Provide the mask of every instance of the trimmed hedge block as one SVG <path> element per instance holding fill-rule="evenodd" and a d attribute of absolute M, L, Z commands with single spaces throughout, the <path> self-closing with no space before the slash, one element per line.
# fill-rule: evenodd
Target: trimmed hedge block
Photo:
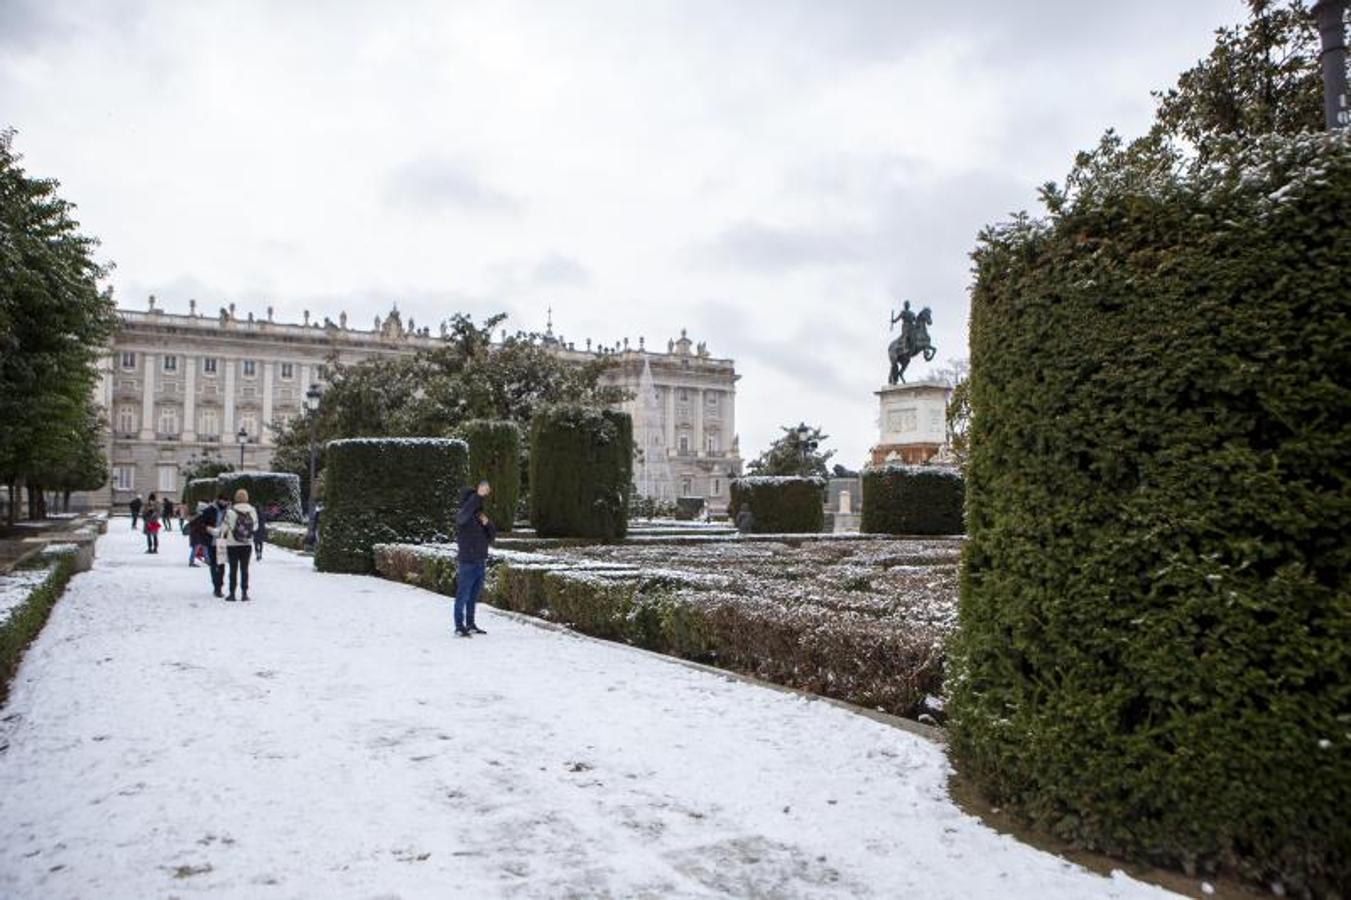
<path fill-rule="evenodd" d="M 583 537 L 607 540 L 624 537 L 627 532 L 629 490 L 632 479 L 633 449 L 631 417 L 626 413 L 562 404 L 537 413 L 532 420 L 530 442 L 531 523 L 540 537 Z"/>
<path fill-rule="evenodd" d="M 187 482 L 184 492 L 183 503 L 188 506 L 190 513 L 195 514 L 198 503 L 205 503 L 209 504 L 215 501 L 218 493 L 218 480 L 214 478 L 207 478 L 193 479 Z"/>
<path fill-rule="evenodd" d="M 359 438 L 329 442 L 326 447 L 326 491 L 315 564 L 320 571 L 368 574 L 374 570 L 372 550 L 375 544 L 444 542 L 452 539 L 459 492 L 468 480 L 468 449 L 463 441 L 439 438 Z"/>
<path fill-rule="evenodd" d="M 816 477 L 782 476 L 746 476 L 731 481 L 728 513 L 733 523 L 743 509 L 749 509 L 752 516 L 751 533 L 821 533 L 824 528 L 824 496 L 825 480 Z"/>
<path fill-rule="evenodd" d="M 861 531 L 865 533 L 903 535 L 937 535 L 960 534 L 963 530 L 964 482 L 958 470 L 934 466 L 891 465 L 867 468 L 862 474 L 862 498 Z"/>
<path fill-rule="evenodd" d="M 514 524 L 520 495 L 521 479 L 521 430 L 514 422 L 499 420 L 472 420 L 462 424 L 457 435 L 467 442 L 469 449 L 469 476 L 466 486 L 473 486 L 483 479 L 490 481 L 492 492 L 485 503 L 485 511 L 500 533 L 510 532 Z"/>
<path fill-rule="evenodd" d="M 982 234 L 971 313 L 971 427 L 967 479 L 967 530 L 951 710 L 953 758 L 993 801 L 1080 845 L 1205 873 L 1228 868 L 1301 896 L 1340 896 L 1351 890 L 1351 488 L 1351 216 L 1351 142 L 1346 134 L 1258 140 L 1195 174 L 1103 184 L 1044 223 L 1020 221 Z"/>
<path fill-rule="evenodd" d="M 304 511 L 301 497 L 299 476 L 291 473 L 277 472 L 228 472 L 216 477 L 216 492 L 225 494 L 232 501 L 236 490 L 242 488 L 248 491 L 250 503 L 258 510 L 265 511 L 274 503 L 280 509 L 276 521 L 293 522 L 304 522 Z"/>

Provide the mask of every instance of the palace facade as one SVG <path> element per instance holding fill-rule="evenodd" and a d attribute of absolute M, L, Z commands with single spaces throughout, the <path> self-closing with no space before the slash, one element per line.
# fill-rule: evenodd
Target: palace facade
<path fill-rule="evenodd" d="M 146 311 L 119 310 L 121 325 L 104 362 L 96 400 L 108 411 L 110 484 L 90 498 L 93 506 L 124 506 L 134 495 L 155 492 L 176 500 L 183 488 L 182 466 L 206 453 L 248 470 L 268 470 L 274 445 L 272 429 L 301 414 L 309 386 L 324 383 L 332 360 L 347 364 L 374 358 L 407 355 L 438 346 L 442 338 L 393 310 L 367 330 L 351 327 L 344 313 L 336 320 L 312 321 L 307 311 L 301 324 L 276 322 L 269 307 L 265 318 L 238 317 L 233 304 L 210 316 L 199 313 L 193 300 L 186 315 L 160 309 L 152 295 Z M 582 362 L 605 358 L 614 362 L 602 380 L 627 390 L 633 398 L 622 406 L 636 416 L 635 429 L 651 436 L 638 455 L 647 468 L 659 457 L 669 478 L 663 494 L 703 497 L 714 512 L 726 509 L 730 479 L 742 471 L 735 429 L 736 374 L 733 360 L 716 358 L 684 334 L 667 342 L 665 351 L 650 351 L 640 337 L 637 345 L 593 346 L 589 339 L 581 349 L 554 335 L 551 320 L 542 343 L 562 358 Z"/>

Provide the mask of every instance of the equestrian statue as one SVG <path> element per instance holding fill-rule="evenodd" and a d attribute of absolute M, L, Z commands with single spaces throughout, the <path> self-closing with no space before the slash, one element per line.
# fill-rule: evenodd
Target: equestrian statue
<path fill-rule="evenodd" d="M 926 362 L 931 361 L 936 353 L 936 348 L 932 345 L 928 332 L 928 326 L 932 325 L 931 308 L 925 307 L 917 314 L 910 310 L 910 302 L 906 300 L 900 313 L 891 315 L 891 329 L 898 321 L 902 323 L 901 335 L 891 342 L 888 349 L 890 363 L 889 386 L 904 381 L 904 373 L 911 359 L 921 353 Z"/>

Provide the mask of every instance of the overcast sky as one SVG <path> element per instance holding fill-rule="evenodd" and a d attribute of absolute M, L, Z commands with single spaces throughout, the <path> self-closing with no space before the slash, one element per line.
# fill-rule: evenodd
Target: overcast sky
<path fill-rule="evenodd" d="M 857 467 L 876 438 L 876 390 L 885 380 L 888 312 L 904 298 L 933 308 L 937 364 L 965 355 L 970 251 L 980 226 L 1034 205 L 1037 184 L 1063 178 L 1073 155 L 1112 125 L 1131 135 L 1145 129 L 1157 89 L 1209 49 L 1214 27 L 1242 18 L 1239 0 L 1136 0 L 1132 2 L 845 0 L 538 2 L 79 2 L 0 0 L 0 125 L 13 126 L 30 174 L 58 177 L 87 231 L 101 238 L 120 305 L 142 310 L 150 292 L 173 312 L 237 302 L 240 310 L 298 320 L 303 309 L 366 326 L 392 304 L 430 326 L 454 312 L 507 312 L 514 327 L 542 330 L 551 303 L 556 327 L 569 341 L 638 339 L 661 347 L 682 328 L 738 364 L 741 452 L 749 460 L 786 424 L 804 419 L 825 428 L 841 462 Z"/>

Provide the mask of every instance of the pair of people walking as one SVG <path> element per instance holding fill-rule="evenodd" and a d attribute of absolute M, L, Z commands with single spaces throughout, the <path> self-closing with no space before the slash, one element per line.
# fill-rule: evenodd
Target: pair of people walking
<path fill-rule="evenodd" d="M 218 495 L 215 503 L 202 509 L 189 525 L 191 538 L 206 547 L 206 555 L 214 596 L 230 602 L 250 600 L 249 564 L 255 552 L 255 535 L 259 527 L 260 519 L 258 511 L 250 504 L 247 490 L 241 488 L 235 492 L 233 504 L 225 494 Z M 228 594 L 224 594 L 228 566 Z"/>
<path fill-rule="evenodd" d="M 491 494 L 491 486 L 485 479 L 474 488 L 466 488 L 462 493 L 456 518 L 457 534 L 457 587 L 454 608 L 455 633 L 466 638 L 487 633 L 475 623 L 475 613 L 478 597 L 481 592 L 485 576 L 489 547 L 496 537 L 496 527 L 484 511 L 483 502 Z"/>

